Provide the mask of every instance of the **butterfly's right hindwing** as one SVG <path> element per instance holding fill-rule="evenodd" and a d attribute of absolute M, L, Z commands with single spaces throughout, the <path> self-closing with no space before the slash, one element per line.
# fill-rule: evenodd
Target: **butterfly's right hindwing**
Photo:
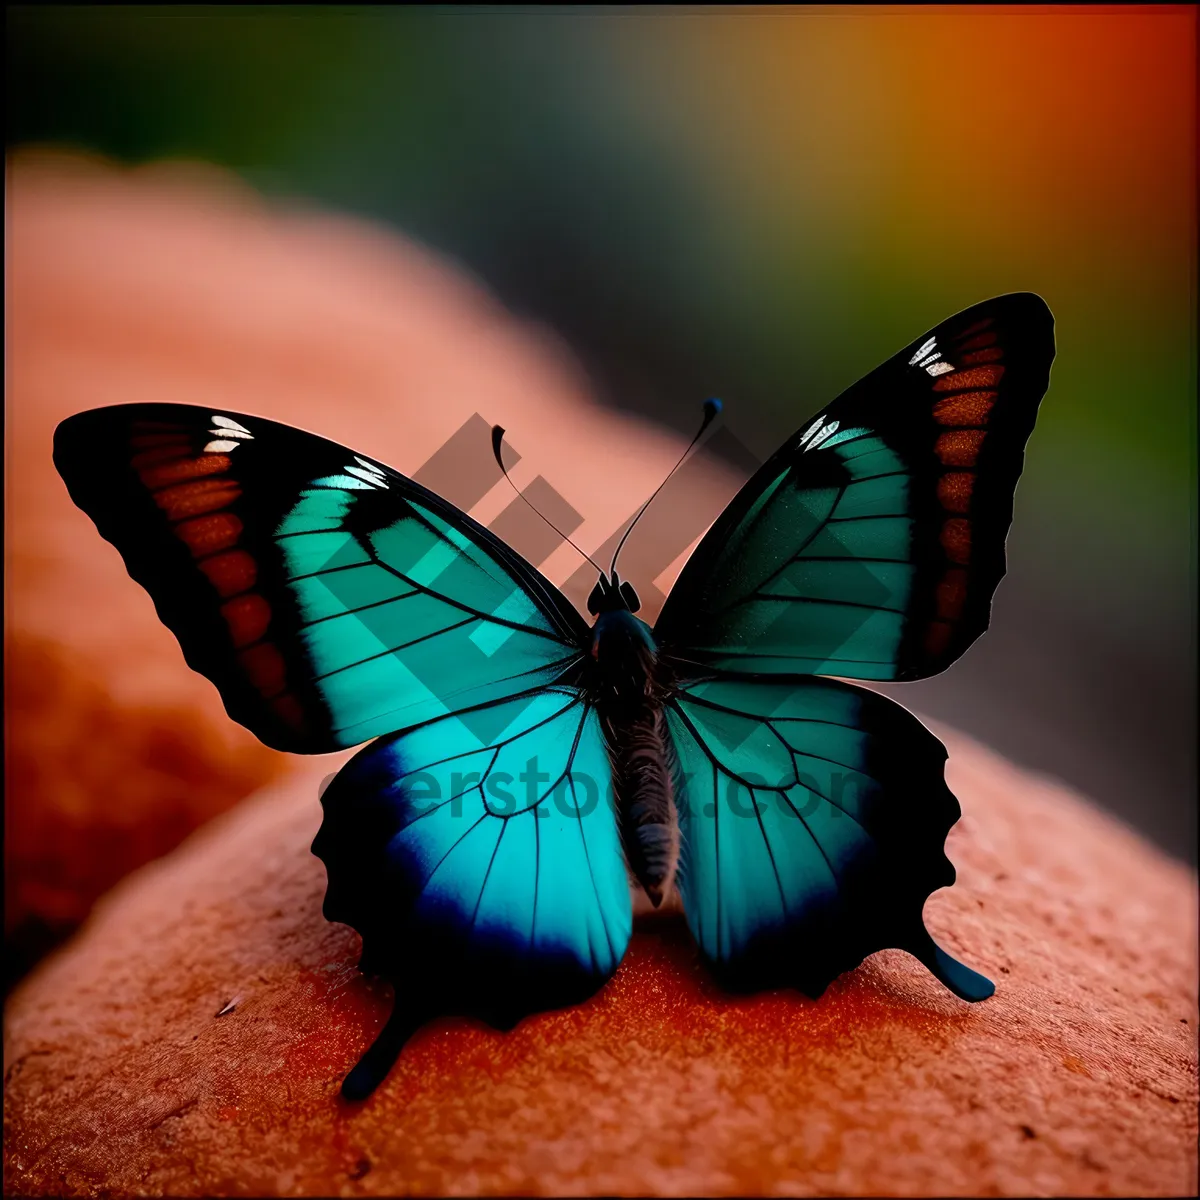
<path fill-rule="evenodd" d="M 964 999 L 979 1000 L 991 994 L 993 985 L 937 948 L 924 927 L 921 909 L 932 890 L 954 883 L 954 869 L 944 853 L 945 837 L 961 810 L 944 782 L 945 748 L 913 716 L 889 699 L 839 681 L 818 679 L 722 679 L 685 686 L 668 705 L 667 719 L 684 782 L 679 803 L 682 850 L 679 884 L 690 928 L 705 958 L 727 984 L 746 989 L 791 985 L 818 997 L 833 979 L 879 948 L 898 947 L 914 953 L 944 984 Z"/>

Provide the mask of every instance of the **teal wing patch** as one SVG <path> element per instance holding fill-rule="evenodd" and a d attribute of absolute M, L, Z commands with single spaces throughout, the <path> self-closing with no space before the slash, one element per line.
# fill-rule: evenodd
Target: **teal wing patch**
<path fill-rule="evenodd" d="M 993 985 L 937 948 L 924 927 L 921 910 L 930 892 L 954 882 L 954 870 L 943 850 L 946 834 L 959 815 L 959 805 L 944 783 L 945 748 L 912 715 L 886 698 L 835 680 L 712 680 L 683 689 L 668 706 L 668 723 L 683 777 L 679 803 L 682 849 L 679 885 L 690 928 L 707 961 L 728 985 L 748 989 L 789 984 L 818 997 L 833 978 L 885 946 L 910 950 L 954 993 L 970 1001 L 987 998 Z"/>
<path fill-rule="evenodd" d="M 391 490 L 383 472 L 368 479 L 365 469 L 355 476 L 337 474 L 315 479 L 281 521 L 274 535 L 285 567 L 284 578 L 300 612 L 299 637 L 311 667 L 313 684 L 330 714 L 331 734 L 345 747 L 453 711 L 470 710 L 464 717 L 485 738 L 499 711 L 487 707 L 487 702 L 555 681 L 579 656 L 577 645 L 563 642 L 560 632 L 489 547 L 468 536 L 458 524 L 412 496 L 363 495 L 371 490 Z"/>

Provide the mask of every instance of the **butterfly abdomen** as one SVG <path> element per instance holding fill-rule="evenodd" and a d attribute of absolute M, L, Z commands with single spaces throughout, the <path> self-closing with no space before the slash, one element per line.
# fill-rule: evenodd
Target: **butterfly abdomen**
<path fill-rule="evenodd" d="M 629 612 L 602 613 L 596 624 L 593 647 L 593 692 L 602 723 L 612 768 L 614 795 L 621 822 L 622 840 L 629 866 L 656 908 L 673 886 L 680 851 L 680 835 L 676 802 L 676 765 L 663 714 L 656 648 L 648 628 Z"/>
<path fill-rule="evenodd" d="M 613 785 L 621 822 L 622 839 L 629 866 L 656 908 L 673 887 L 680 852 L 680 834 L 675 795 L 676 767 L 661 707 L 649 700 L 641 711 L 630 721 L 604 721 L 604 726 L 613 768 Z"/>

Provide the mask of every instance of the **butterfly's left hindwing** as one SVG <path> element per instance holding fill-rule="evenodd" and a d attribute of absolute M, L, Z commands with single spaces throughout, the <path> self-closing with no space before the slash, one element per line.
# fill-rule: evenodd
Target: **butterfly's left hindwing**
<path fill-rule="evenodd" d="M 492 733 L 481 736 L 476 713 L 445 717 L 366 747 L 340 772 L 323 796 L 324 820 L 313 847 L 329 869 L 325 916 L 353 925 L 363 936 L 362 969 L 383 975 L 396 983 L 396 1008 L 385 1034 L 346 1082 L 347 1095 L 363 1095 L 378 1083 L 411 1030 L 435 1014 L 467 1012 L 505 1027 L 530 1012 L 579 1002 L 590 996 L 616 971 L 630 939 L 632 914 L 629 886 L 612 800 L 609 764 L 595 712 L 572 688 L 555 688 L 487 706 Z"/>
<path fill-rule="evenodd" d="M 944 852 L 945 837 L 961 811 L 943 779 L 946 750 L 910 713 L 888 699 L 839 681 L 812 678 L 768 681 L 720 679 L 684 687 L 667 707 L 668 724 L 681 769 L 680 824 L 683 845 L 679 885 L 691 931 L 709 964 L 729 986 L 752 989 L 793 984 L 815 998 L 837 976 L 881 948 L 898 947 L 912 952 L 947 986 L 964 999 L 979 1000 L 991 994 L 993 985 L 937 948 L 924 927 L 921 910 L 930 892 L 954 882 L 954 870 Z"/>
<path fill-rule="evenodd" d="M 93 410 L 67 419 L 55 433 L 55 462 L 74 500 L 121 553 L 131 576 L 150 592 L 160 617 L 179 639 L 189 665 L 216 683 L 230 715 L 277 749 L 303 753 L 330 752 L 432 718 L 550 684 L 577 660 L 588 630 L 574 609 L 535 569 L 460 511 L 400 474 L 325 439 L 262 418 L 178 405 L 132 405 Z"/>
<path fill-rule="evenodd" d="M 1005 570 L 1004 542 L 1012 517 L 1014 491 L 1054 353 L 1051 314 L 1042 300 L 1028 293 L 986 301 L 944 322 L 856 384 L 804 427 L 750 480 L 701 541 L 672 589 L 654 634 L 685 678 L 717 671 L 829 675 L 872 680 L 913 680 L 936 674 L 951 664 L 987 627 L 993 594 Z"/>

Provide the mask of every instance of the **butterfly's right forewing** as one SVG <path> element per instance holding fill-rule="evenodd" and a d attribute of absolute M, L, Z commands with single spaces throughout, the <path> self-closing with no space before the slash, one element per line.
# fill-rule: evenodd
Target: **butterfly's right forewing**
<path fill-rule="evenodd" d="M 677 579 L 654 631 L 685 675 L 716 671 L 828 675 L 871 680 L 913 680 L 936 674 L 956 660 L 987 627 L 992 597 L 1005 570 L 1005 540 L 1012 517 L 1014 492 L 1054 354 L 1053 321 L 1044 301 L 1028 293 L 988 300 L 944 322 L 847 390 L 805 426 L 749 481 L 705 536 Z"/>

